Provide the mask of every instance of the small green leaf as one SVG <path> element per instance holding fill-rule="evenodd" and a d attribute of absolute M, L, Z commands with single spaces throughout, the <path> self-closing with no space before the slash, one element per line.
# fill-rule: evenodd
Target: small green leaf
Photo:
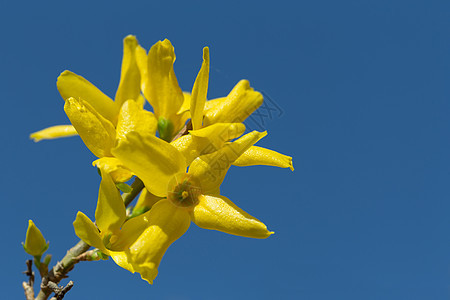
<path fill-rule="evenodd" d="M 51 254 L 47 254 L 44 258 L 43 263 L 44 264 L 48 266 L 50 264 L 52 256 Z"/>
<path fill-rule="evenodd" d="M 166 119 L 162 117 L 161 116 L 158 120 L 158 127 L 159 137 L 164 140 L 170 143 L 173 137 L 174 129 L 174 127 L 171 121 Z"/>
<path fill-rule="evenodd" d="M 124 193 L 130 193 L 132 191 L 132 187 L 125 183 L 121 183 L 123 182 L 119 183 L 116 183 L 116 187 Z"/>

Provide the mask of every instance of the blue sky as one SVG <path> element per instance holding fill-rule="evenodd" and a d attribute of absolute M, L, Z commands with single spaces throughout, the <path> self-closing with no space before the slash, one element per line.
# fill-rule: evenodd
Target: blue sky
<path fill-rule="evenodd" d="M 90 164 L 94 157 L 77 137 L 34 144 L 28 137 L 29 133 L 51 125 L 68 123 L 55 82 L 60 72 L 68 69 L 86 78 L 113 97 L 119 81 L 123 37 L 133 33 L 146 49 L 160 39 L 169 38 L 175 47 L 177 58 L 175 69 L 181 88 L 190 90 L 202 60 L 202 47 L 209 46 L 212 57 L 208 98 L 223 96 L 241 79 L 249 79 L 253 87 L 266 95 L 266 103 L 280 110 L 260 124 L 270 134 L 258 144 L 294 156 L 295 172 L 269 167 L 231 168 L 221 191 L 241 207 L 267 224 L 276 234 L 266 240 L 254 240 L 201 229 L 193 225 L 185 235 L 168 249 L 159 269 L 159 275 L 152 286 L 110 261 L 81 263 L 69 274 L 75 285 L 65 299 L 220 299 L 449 299 L 450 239 L 450 153 L 450 55 L 450 3 L 446 1 L 260 1 L 212 3 L 208 1 L 173 2 L 153 1 L 81 1 L 0 2 L 1 53 L 2 145 L 0 152 L 3 158 L 2 193 L 4 208 L 0 224 L 3 229 L 1 278 L 4 298 L 21 298 L 26 256 L 20 244 L 24 239 L 28 219 L 32 218 L 50 242 L 49 251 L 57 261 L 77 241 L 72 224 L 78 209 L 93 217 L 100 178 Z"/>

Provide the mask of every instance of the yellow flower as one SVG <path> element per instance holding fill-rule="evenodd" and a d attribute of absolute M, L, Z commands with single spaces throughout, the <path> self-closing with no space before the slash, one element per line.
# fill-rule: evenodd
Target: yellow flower
<path fill-rule="evenodd" d="M 49 245 L 49 243 L 45 241 L 45 239 L 40 231 L 35 225 L 32 220 L 29 220 L 27 230 L 25 243 L 22 243 L 23 245 L 24 250 L 29 254 L 35 256 L 40 256 L 48 249 Z"/>
<path fill-rule="evenodd" d="M 149 132 L 155 134 L 157 123 L 154 114 L 143 109 L 144 100 L 140 93 L 140 74 L 136 60 L 136 52 L 142 49 L 134 36 L 127 36 L 124 40 L 124 49 L 120 81 L 114 101 L 84 78 L 69 71 L 65 71 L 58 77 L 57 87 L 65 103 L 64 109 L 72 124 L 51 127 L 32 134 L 31 137 L 36 141 L 72 135 L 76 132 L 95 156 L 100 159 L 93 161 L 93 165 L 106 170 L 112 175 L 115 181 L 123 182 L 129 180 L 132 174 L 120 161 L 113 157 L 110 151 L 116 140 L 122 138 L 129 130 Z"/>
<path fill-rule="evenodd" d="M 167 141 L 171 141 L 173 137 L 184 125 L 188 117 L 187 113 L 179 113 L 179 111 L 185 101 L 188 100 L 183 93 L 178 83 L 173 67 L 175 60 L 175 55 L 174 48 L 169 40 L 165 39 L 164 41 L 159 41 L 153 45 L 147 54 L 143 48 L 137 49 L 136 54 L 137 62 L 141 76 L 141 89 L 145 97 L 153 108 L 156 117 L 158 121 L 158 129 L 160 137 Z"/>
<path fill-rule="evenodd" d="M 97 248 L 107 255 L 116 255 L 107 248 L 110 246 L 110 240 L 111 236 L 119 231 L 126 219 L 126 209 L 119 192 L 109 174 L 101 169 L 102 180 L 100 185 L 96 211 L 95 214 L 96 225 L 84 214 L 82 212 L 78 212 L 74 225 L 76 235 L 81 239 L 90 245 Z"/>
<path fill-rule="evenodd" d="M 128 226 L 124 225 L 118 236 L 116 243 L 111 246 L 116 249 L 123 249 L 126 254 L 126 260 L 115 261 L 123 267 L 140 273 L 143 278 L 151 283 L 156 276 L 159 263 L 167 247 L 187 230 L 191 221 L 203 228 L 217 230 L 236 235 L 257 238 L 265 238 L 271 235 L 264 224 L 240 209 L 226 197 L 220 195 L 219 188 L 232 162 L 267 133 L 252 132 L 225 146 L 214 153 L 200 156 L 191 164 L 187 173 L 185 161 L 183 157 L 174 147 L 152 136 L 142 136 L 132 132 L 112 150 L 138 177 L 142 179 L 147 189 L 154 195 L 167 198 L 156 202 L 150 211 L 143 215 L 135 218 L 136 220 Z"/>
<path fill-rule="evenodd" d="M 272 234 L 264 224 L 239 208 L 227 198 L 220 195 L 219 188 L 232 162 L 267 133 L 252 132 L 225 146 L 214 153 L 201 156 L 192 163 L 187 173 L 184 156 L 171 145 L 151 135 L 141 135 L 135 132 L 130 132 L 125 139 L 120 140 L 117 147 L 112 150 L 113 154 L 122 161 L 141 178 L 151 193 L 164 199 L 157 201 L 149 211 L 124 223 L 124 208 L 107 210 L 98 208 L 115 207 L 119 206 L 105 200 L 108 205 L 101 204 L 100 197 L 96 213 L 96 221 L 101 233 L 80 211 L 74 224 L 77 235 L 87 243 L 100 249 L 111 256 L 118 265 L 132 272 L 137 272 L 151 284 L 157 275 L 159 264 L 166 250 L 172 243 L 186 232 L 191 221 L 203 228 L 217 230 L 236 235 L 255 238 L 266 238 Z M 112 198 L 119 204 L 119 195 Z M 101 215 L 101 210 L 105 216 Z"/>

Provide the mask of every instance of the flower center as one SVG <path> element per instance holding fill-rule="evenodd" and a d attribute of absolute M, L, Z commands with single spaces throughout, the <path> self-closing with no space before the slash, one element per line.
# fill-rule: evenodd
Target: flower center
<path fill-rule="evenodd" d="M 201 187 L 199 183 L 195 178 L 190 175 L 185 173 L 175 175 L 169 182 L 168 187 L 168 193 L 167 198 L 175 205 L 179 207 L 190 207 L 195 206 L 198 202 L 198 198 L 202 192 Z"/>

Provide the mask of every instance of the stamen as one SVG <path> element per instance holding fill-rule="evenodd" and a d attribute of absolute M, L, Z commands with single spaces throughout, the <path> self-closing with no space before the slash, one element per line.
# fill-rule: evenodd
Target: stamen
<path fill-rule="evenodd" d="M 195 206 L 198 202 L 198 198 L 201 193 L 201 189 L 200 185 L 196 179 L 190 175 L 185 173 L 181 173 L 174 176 L 170 181 L 168 185 L 168 194 L 167 198 L 175 205 L 179 207 L 190 207 Z"/>

